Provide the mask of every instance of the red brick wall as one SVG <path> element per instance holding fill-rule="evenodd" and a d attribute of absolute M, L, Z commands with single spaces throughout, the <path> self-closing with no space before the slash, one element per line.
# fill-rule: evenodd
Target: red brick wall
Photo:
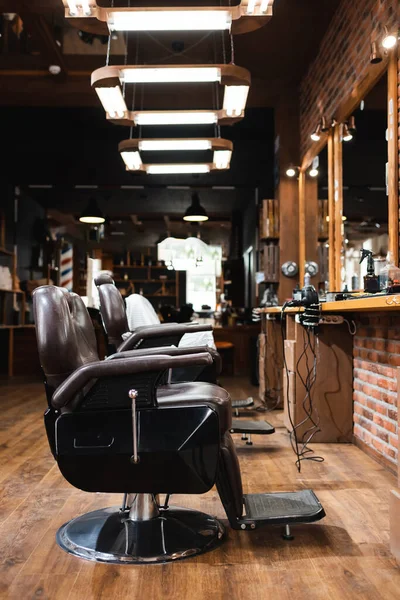
<path fill-rule="evenodd" d="M 378 454 L 382 456 L 393 464 L 397 464 L 398 448 L 397 400 L 397 368 L 400 364 L 400 316 L 391 316 L 386 313 L 373 313 L 357 316 L 357 332 L 354 338 L 353 362 L 354 370 L 354 436 L 366 444 Z"/>
<path fill-rule="evenodd" d="M 309 136 L 315 128 L 320 116 L 324 115 L 328 119 L 332 118 L 339 105 L 349 98 L 354 88 L 363 78 L 369 68 L 375 68 L 369 63 L 371 41 L 382 38 L 383 26 L 397 27 L 400 21 L 400 0 L 342 0 L 332 20 L 316 56 L 300 86 L 300 114 L 301 152 L 303 156 L 313 143 Z"/>

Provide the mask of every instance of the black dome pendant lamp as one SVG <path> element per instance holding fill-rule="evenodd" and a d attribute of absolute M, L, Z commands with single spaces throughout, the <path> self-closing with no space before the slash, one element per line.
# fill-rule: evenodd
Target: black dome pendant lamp
<path fill-rule="evenodd" d="M 183 215 L 183 220 L 190 222 L 203 222 L 208 220 L 209 218 L 205 209 L 200 203 L 199 195 L 196 192 L 192 194 L 192 200 L 191 204 L 187 209 L 184 216 Z"/>
<path fill-rule="evenodd" d="M 79 218 L 80 222 L 88 224 L 101 224 L 105 222 L 105 218 L 96 201 L 94 198 L 91 198 L 88 203 L 85 209 Z"/>

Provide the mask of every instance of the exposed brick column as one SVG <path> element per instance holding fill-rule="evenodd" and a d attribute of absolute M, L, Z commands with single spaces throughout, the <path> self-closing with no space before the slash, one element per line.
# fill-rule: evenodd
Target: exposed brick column
<path fill-rule="evenodd" d="M 392 465 L 392 470 L 396 468 L 398 452 L 397 366 L 400 366 L 400 316 L 390 316 L 385 313 L 380 314 L 372 313 L 357 316 L 357 333 L 354 339 L 353 359 L 354 373 L 354 389 L 353 393 L 354 407 L 354 436 L 370 447 L 376 454 Z"/>

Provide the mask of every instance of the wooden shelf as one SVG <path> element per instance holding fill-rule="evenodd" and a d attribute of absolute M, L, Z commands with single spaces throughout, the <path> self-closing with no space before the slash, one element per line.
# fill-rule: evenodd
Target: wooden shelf
<path fill-rule="evenodd" d="M 8 255 L 9 256 L 13 256 L 14 253 L 11 251 L 10 251 L 3 247 L 0 247 L 0 254 Z"/>
<path fill-rule="evenodd" d="M 113 268 L 126 269 L 154 269 L 162 269 L 164 270 L 168 268 L 167 266 L 151 265 L 121 265 L 115 264 L 114 266 L 113 264 Z"/>
<path fill-rule="evenodd" d="M 134 279 L 128 278 L 130 279 L 114 279 L 114 282 L 122 282 L 143 283 L 157 283 L 174 284 L 175 286 L 175 280 L 171 279 L 170 280 L 152 279 Z"/>
<path fill-rule="evenodd" d="M 23 294 L 26 293 L 21 290 L 8 289 L 4 289 L 0 288 L 0 293 L 10 293 Z"/>

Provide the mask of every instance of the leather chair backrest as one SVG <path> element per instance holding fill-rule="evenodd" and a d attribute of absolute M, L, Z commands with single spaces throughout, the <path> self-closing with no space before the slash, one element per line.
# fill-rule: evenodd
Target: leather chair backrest
<path fill-rule="evenodd" d="M 108 339 L 108 343 L 117 349 L 123 341 L 122 335 L 129 331 L 128 321 L 127 320 L 125 303 L 119 291 L 115 285 L 113 279 L 108 275 L 102 274 L 95 279 L 95 283 L 98 288 L 100 303 L 100 311 L 103 324 Z"/>
<path fill-rule="evenodd" d="M 95 335 L 93 325 L 87 310 L 80 296 L 59 287 L 47 285 L 37 288 L 33 294 L 33 306 L 37 340 L 40 362 L 45 375 L 48 386 L 52 392 L 77 368 L 88 363 L 99 360 Z"/>

